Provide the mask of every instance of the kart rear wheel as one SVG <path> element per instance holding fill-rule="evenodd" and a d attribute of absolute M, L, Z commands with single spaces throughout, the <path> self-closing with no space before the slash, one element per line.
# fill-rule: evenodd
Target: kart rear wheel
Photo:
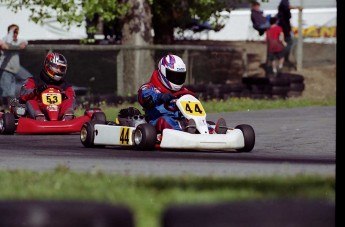
<path fill-rule="evenodd" d="M 148 123 L 146 123 L 138 125 L 134 132 L 134 143 L 136 148 L 140 150 L 153 150 L 155 146 L 157 138 L 157 134 L 156 130 L 154 126 Z"/>
<path fill-rule="evenodd" d="M 81 129 L 80 134 L 80 138 L 81 142 L 84 146 L 85 147 L 89 148 L 90 147 L 94 147 L 94 136 L 95 134 L 94 125 L 100 122 L 94 121 L 89 121 L 85 123 L 84 123 Z"/>
<path fill-rule="evenodd" d="M 255 144 L 255 134 L 253 129 L 250 125 L 244 124 L 242 124 L 235 127 L 236 129 L 240 129 L 242 131 L 244 138 L 244 147 L 236 150 L 240 152 L 250 152 L 253 148 Z"/>
<path fill-rule="evenodd" d="M 16 128 L 15 121 L 15 116 L 11 113 L 5 113 L 1 116 L 0 121 L 0 134 L 7 134 L 9 135 L 14 134 Z"/>
<path fill-rule="evenodd" d="M 90 120 L 95 121 L 101 122 L 98 124 L 105 124 L 106 122 L 106 116 L 104 112 L 95 112 L 94 114 L 93 112 L 92 119 Z"/>

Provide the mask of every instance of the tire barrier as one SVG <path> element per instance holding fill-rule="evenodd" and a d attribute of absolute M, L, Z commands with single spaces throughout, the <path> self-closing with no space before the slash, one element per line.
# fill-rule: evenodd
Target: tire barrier
<path fill-rule="evenodd" d="M 21 200 L 9 200 L 7 201 L 0 201 L 0 226 L 13 227 L 75 227 L 79 226 L 88 227 L 115 227 L 134 227 L 134 221 L 133 216 L 130 210 L 123 206 L 108 205 L 103 203 L 89 202 L 65 201 L 47 201 L 31 200 L 27 201 Z"/>
<path fill-rule="evenodd" d="M 188 227 L 192 226 L 205 227 L 238 227 L 236 226 L 249 227 L 253 226 L 260 227 L 274 226 L 287 227 L 291 226 L 298 227 L 312 226 L 314 227 L 335 226 L 335 204 L 326 201 L 316 200 L 281 199 L 275 200 L 244 201 L 202 205 L 172 205 L 165 209 L 162 215 L 161 227 Z"/>
<path fill-rule="evenodd" d="M 228 84 L 200 84 L 186 85 L 187 88 L 199 95 L 199 98 L 205 101 L 217 99 L 221 100 L 226 100 L 233 97 L 240 98 L 265 99 L 285 99 L 291 97 L 297 97 L 301 96 L 305 88 L 304 79 L 302 75 L 290 73 L 282 73 L 275 77 L 248 77 L 242 78 L 242 83 Z M 89 96 L 85 95 L 77 96 L 77 101 L 83 108 L 87 108 L 87 106 L 105 103 L 109 105 L 118 105 L 124 103 L 133 103 L 137 102 L 137 95 L 119 96 L 111 94 L 109 95 L 95 95 Z M 79 89 L 79 92 L 85 92 L 85 90 Z"/>
<path fill-rule="evenodd" d="M 311 226 L 316 227 L 335 226 L 335 202 L 318 199 L 278 199 L 274 200 L 262 200 L 240 201 L 221 203 L 168 205 L 163 211 L 160 217 L 160 227 L 188 227 L 192 226 L 205 227 L 219 227 L 254 226 L 259 227 L 276 226 L 287 227 L 291 226 L 298 227 Z M 134 227 L 134 216 L 130 210 L 125 206 L 113 205 L 95 202 L 77 201 L 54 201 L 32 200 L 5 200 L 0 202 L 0 226 L 13 227 L 74 227 L 78 226 L 89 227 Z"/>

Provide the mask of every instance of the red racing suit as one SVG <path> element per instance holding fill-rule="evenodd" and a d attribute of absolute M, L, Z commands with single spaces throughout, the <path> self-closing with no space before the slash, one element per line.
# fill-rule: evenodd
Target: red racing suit
<path fill-rule="evenodd" d="M 20 101 L 26 103 L 27 110 L 30 117 L 34 119 L 38 116 L 42 116 L 44 113 L 42 112 L 43 108 L 42 109 L 43 105 L 40 99 L 40 95 L 37 91 L 37 88 L 42 84 L 50 85 L 41 80 L 33 77 L 29 77 L 25 82 L 21 88 L 20 93 Z M 59 111 L 59 119 L 62 120 L 65 114 L 74 116 L 74 111 L 76 108 L 76 103 L 75 94 L 74 90 L 71 85 L 64 81 L 63 81 L 57 86 L 62 89 L 65 94 Z M 58 85 L 53 84 L 56 86 Z"/>

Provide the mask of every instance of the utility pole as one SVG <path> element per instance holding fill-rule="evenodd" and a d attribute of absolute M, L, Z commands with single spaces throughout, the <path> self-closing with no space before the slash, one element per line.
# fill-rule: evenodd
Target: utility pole
<path fill-rule="evenodd" d="M 298 15 L 298 35 L 297 50 L 296 62 L 298 64 L 296 65 L 297 71 L 301 70 L 303 66 L 303 32 L 302 15 L 302 9 L 304 7 L 303 0 L 300 0 L 300 7 L 303 7 L 301 8 L 299 8 Z"/>

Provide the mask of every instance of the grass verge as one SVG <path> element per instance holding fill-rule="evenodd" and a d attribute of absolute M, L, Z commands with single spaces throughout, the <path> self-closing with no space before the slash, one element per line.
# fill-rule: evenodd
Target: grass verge
<path fill-rule="evenodd" d="M 37 172 L 24 170 L 0 171 L 0 199 L 22 199 L 95 201 L 114 204 L 120 204 L 129 207 L 132 211 L 136 222 L 135 227 L 159 227 L 161 214 L 166 207 L 173 204 L 196 204 L 242 200 L 290 198 L 335 200 L 335 176 L 316 176 L 300 175 L 283 177 L 279 176 L 263 177 L 248 177 L 244 178 L 232 177 L 198 177 L 194 176 L 174 177 L 149 177 L 113 175 L 100 172 L 91 172 L 79 173 L 60 166 L 54 170 L 43 172 Z"/>
<path fill-rule="evenodd" d="M 251 110 L 251 111 L 267 109 L 294 108 L 300 107 L 323 106 L 336 106 L 336 97 L 326 97 L 324 98 L 299 98 L 279 99 L 275 100 L 261 99 L 237 98 L 231 98 L 227 100 L 215 100 L 201 101 L 204 108 L 207 113 L 233 112 L 236 111 L 246 111 Z M 120 109 L 132 106 L 142 110 L 142 107 L 137 103 L 132 104 L 128 103 L 124 103 L 117 106 L 111 106 L 101 105 L 100 108 L 104 111 L 106 115 L 109 120 L 113 119 L 114 120 L 118 113 Z M 84 110 L 78 109 L 76 113 L 78 116 L 82 115 Z"/>

